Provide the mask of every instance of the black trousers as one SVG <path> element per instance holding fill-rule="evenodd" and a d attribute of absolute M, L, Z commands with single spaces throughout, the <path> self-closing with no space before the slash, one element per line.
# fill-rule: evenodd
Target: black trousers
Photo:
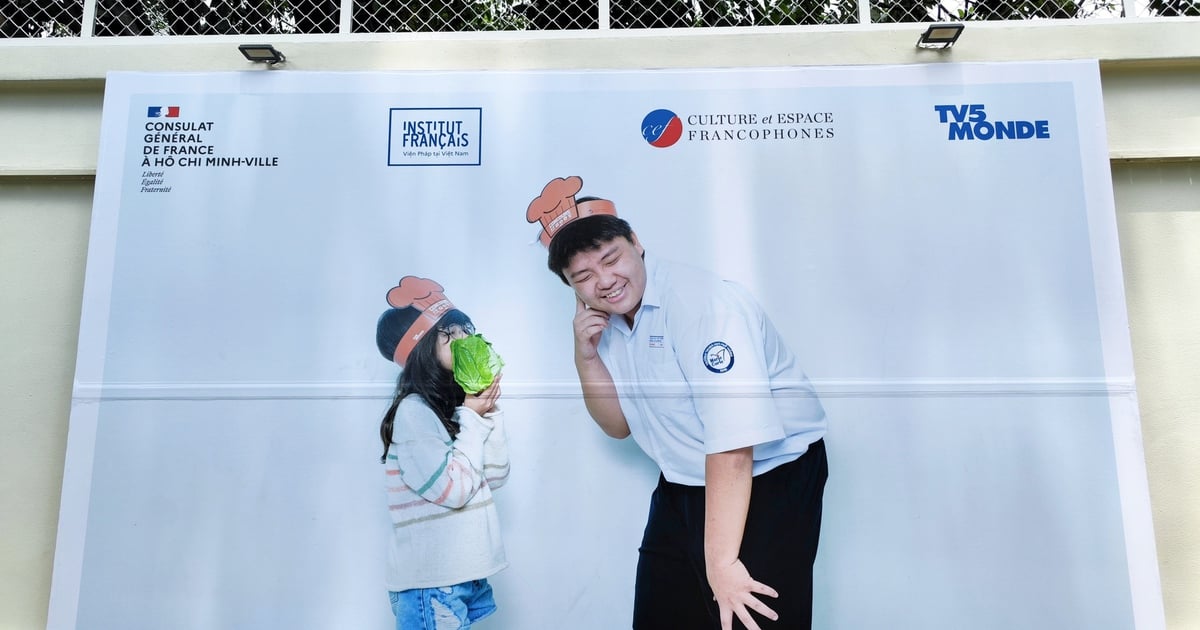
<path fill-rule="evenodd" d="M 775 623 L 751 611 L 761 629 L 802 630 L 811 628 L 813 569 L 819 538 L 823 492 L 829 470 L 823 440 L 816 441 L 801 458 L 753 478 L 750 506 L 739 556 L 752 578 L 777 590 L 779 598 L 759 597 L 780 616 Z M 720 628 L 719 611 L 706 578 L 703 537 L 704 530 L 705 488 L 671 483 L 661 477 L 652 497 L 637 568 L 633 628 L 637 630 L 707 630 Z M 734 615 L 734 629 L 744 627 Z"/>

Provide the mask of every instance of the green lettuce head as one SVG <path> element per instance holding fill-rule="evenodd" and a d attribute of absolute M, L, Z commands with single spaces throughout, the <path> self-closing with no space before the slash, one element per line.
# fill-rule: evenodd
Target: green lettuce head
<path fill-rule="evenodd" d="M 493 349 L 491 343 L 487 341 L 478 333 L 451 341 L 451 349 L 453 360 L 453 369 L 455 380 L 468 395 L 475 395 L 489 387 L 505 364 L 500 356 Z"/>

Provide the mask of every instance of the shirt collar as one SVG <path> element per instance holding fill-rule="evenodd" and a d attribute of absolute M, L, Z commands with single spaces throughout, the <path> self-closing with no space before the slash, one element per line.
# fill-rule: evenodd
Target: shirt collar
<path fill-rule="evenodd" d="M 646 281 L 641 304 L 642 307 L 649 306 L 656 308 L 661 307 L 661 296 L 657 280 L 658 260 L 647 251 L 644 256 L 646 271 Z"/>

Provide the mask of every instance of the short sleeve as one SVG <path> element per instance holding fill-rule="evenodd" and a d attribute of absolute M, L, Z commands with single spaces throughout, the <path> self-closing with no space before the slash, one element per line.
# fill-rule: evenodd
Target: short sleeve
<path fill-rule="evenodd" d="M 678 349 L 678 358 L 703 427 L 705 453 L 711 454 L 760 444 L 785 438 L 783 420 L 775 408 L 765 350 L 765 319 L 762 310 L 752 296 L 738 285 L 728 282 L 717 282 L 705 307 L 691 324 Z"/>

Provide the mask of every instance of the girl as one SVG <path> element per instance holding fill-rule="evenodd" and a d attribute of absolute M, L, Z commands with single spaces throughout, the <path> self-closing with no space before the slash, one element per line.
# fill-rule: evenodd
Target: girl
<path fill-rule="evenodd" d="M 393 400 L 380 426 L 392 531 L 388 561 L 388 587 L 398 630 L 434 630 L 465 629 L 496 610 L 488 577 L 507 567 L 492 490 L 506 482 L 509 465 L 502 415 L 496 404 L 500 393 L 498 374 L 490 387 L 475 395 L 467 395 L 453 378 L 450 342 L 474 333 L 472 321 L 448 301 L 435 281 L 407 275 L 387 296 L 391 308 L 377 320 L 377 344 L 382 355 L 402 367 Z"/>

